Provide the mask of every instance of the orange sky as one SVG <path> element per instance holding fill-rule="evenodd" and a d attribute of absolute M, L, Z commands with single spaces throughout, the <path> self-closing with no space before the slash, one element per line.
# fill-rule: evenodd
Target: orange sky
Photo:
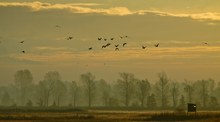
<path fill-rule="evenodd" d="M 173 80 L 182 81 L 185 79 L 191 80 L 213 78 L 218 81 L 220 80 L 219 71 L 220 73 L 220 35 L 220 10 L 216 7 L 220 2 L 212 0 L 215 4 L 208 1 L 197 0 L 197 5 L 193 2 L 176 2 L 170 0 L 165 3 L 162 0 L 157 2 L 149 0 L 145 7 L 143 4 L 147 1 L 133 2 L 129 0 L 125 2 L 108 1 L 104 2 L 99 0 L 75 2 L 61 0 L 57 2 L 48 0 L 43 2 L 19 1 L 9 1 L 11 2 L 0 1 L 0 16 L 1 18 L 0 25 L 0 82 L 4 84 L 12 83 L 14 74 L 16 70 L 25 69 L 30 69 L 34 76 L 35 82 L 41 80 L 46 72 L 55 70 L 60 72 L 63 80 L 78 80 L 80 74 L 90 71 L 99 78 L 103 78 L 111 82 L 115 81 L 118 77 L 118 72 L 129 72 L 133 73 L 140 78 L 148 78 L 153 82 L 157 80 L 157 73 L 163 71 L 167 72 L 168 76 Z M 101 46 L 110 43 L 112 44 L 108 47 L 102 50 Z M 98 37 L 106 38 L 107 41 L 102 40 L 98 41 Z M 119 51 L 115 51 L 115 45 L 119 45 Z M 153 46 L 159 42 L 159 47 Z M 72 35 L 73 39 L 67 40 Z M 146 45 L 146 50 L 141 48 Z M 123 47 L 121 44 L 128 43 Z M 89 46 L 94 49 L 88 50 Z M 114 37 L 114 41 L 109 39 Z M 24 44 L 19 42 L 24 40 Z M 22 51 L 26 51 L 25 55 Z"/>

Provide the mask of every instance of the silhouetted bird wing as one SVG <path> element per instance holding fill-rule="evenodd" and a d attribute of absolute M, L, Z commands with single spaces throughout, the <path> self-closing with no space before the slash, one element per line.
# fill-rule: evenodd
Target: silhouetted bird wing
<path fill-rule="evenodd" d="M 123 48 L 126 44 L 128 43 L 123 43 Z"/>
<path fill-rule="evenodd" d="M 73 39 L 73 36 L 69 36 L 71 37 L 68 37 L 65 39 L 69 40 Z"/>
<path fill-rule="evenodd" d="M 112 43 L 107 43 L 106 46 L 110 46 L 111 44 Z"/>
<path fill-rule="evenodd" d="M 155 44 L 155 47 L 158 47 L 159 46 L 159 42 L 158 44 Z"/>

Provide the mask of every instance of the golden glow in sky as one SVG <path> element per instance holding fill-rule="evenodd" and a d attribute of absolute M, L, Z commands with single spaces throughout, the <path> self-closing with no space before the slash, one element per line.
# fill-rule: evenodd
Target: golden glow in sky
<path fill-rule="evenodd" d="M 214 78 L 216 81 L 220 79 L 218 72 L 220 72 L 220 35 L 219 37 L 220 29 L 220 1 L 214 0 L 196 0 L 192 1 L 160 0 L 121 1 L 115 0 L 92 0 L 88 1 L 84 0 L 60 0 L 55 2 L 51 0 L 37 1 L 17 1 L 15 0 L 5 1 L 0 0 L 0 7 L 0 71 L 1 83 L 13 82 L 13 74 L 16 70 L 23 69 L 30 69 L 36 77 L 36 83 L 42 78 L 44 73 L 53 70 L 59 71 L 65 80 L 71 80 L 78 79 L 79 74 L 90 71 L 94 73 L 98 78 L 105 78 L 110 81 L 116 79 L 119 72 L 131 72 L 142 78 L 147 78 L 154 80 L 155 76 L 158 72 L 165 71 L 170 77 L 181 81 L 184 79 L 191 79 Z M 101 47 L 108 43 L 111 44 L 105 48 Z M 117 51 L 115 45 L 119 45 Z M 154 46 L 159 43 L 158 47 Z M 101 36 L 102 40 L 98 40 Z M 93 49 L 89 50 L 90 46 Z M 24 41 L 24 43 L 19 42 Z"/>

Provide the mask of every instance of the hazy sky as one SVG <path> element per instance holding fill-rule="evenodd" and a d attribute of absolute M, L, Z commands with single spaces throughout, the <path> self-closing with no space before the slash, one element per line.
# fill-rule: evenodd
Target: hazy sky
<path fill-rule="evenodd" d="M 165 71 L 171 80 L 182 81 L 186 79 L 192 80 L 212 78 L 219 82 L 220 78 L 220 1 L 218 0 L 115 0 L 41 0 L 37 1 L 31 0 L 0 0 L 0 83 L 8 84 L 13 82 L 15 71 L 22 69 L 28 69 L 33 73 L 35 83 L 42 79 L 45 73 L 49 71 L 59 71 L 63 80 L 78 80 L 81 73 L 92 72 L 98 79 L 103 78 L 111 82 L 115 81 L 119 77 L 118 72 L 127 72 L 134 73 L 137 78 L 147 78 L 153 82 L 157 80 L 157 72 Z M 102 50 L 101 46 L 110 43 L 112 44 L 108 47 Z M 97 37 L 107 38 L 107 41 L 102 40 L 98 41 Z M 115 45 L 119 44 L 119 51 L 115 51 Z M 159 47 L 153 47 L 156 43 L 160 43 Z M 67 40 L 68 36 L 73 36 L 73 39 Z M 148 46 L 144 51 L 141 46 Z M 122 39 L 119 36 L 129 36 Z M 121 45 L 126 42 L 125 48 Z M 88 51 L 89 46 L 94 48 Z M 109 40 L 112 36 L 115 40 Z M 20 41 L 24 41 L 23 45 Z M 23 49 L 26 53 L 22 53 Z"/>

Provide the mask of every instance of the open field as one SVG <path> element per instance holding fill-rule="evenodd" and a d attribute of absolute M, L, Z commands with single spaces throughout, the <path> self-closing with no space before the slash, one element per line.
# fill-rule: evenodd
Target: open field
<path fill-rule="evenodd" d="M 196 115 L 193 113 L 188 114 L 184 113 L 178 113 L 170 111 L 136 111 L 128 111 L 122 110 L 124 111 L 116 110 L 96 110 L 92 109 L 94 110 L 47 110 L 49 111 L 43 110 L 7 110 L 1 110 L 0 113 L 0 122 L 39 122 L 43 121 L 48 122 L 48 121 L 57 122 L 61 121 L 64 122 L 101 122 L 105 121 L 106 122 L 121 122 L 125 121 L 127 122 L 131 122 L 158 121 L 173 121 L 200 122 L 220 122 L 220 111 L 200 111 L 196 113 Z"/>

